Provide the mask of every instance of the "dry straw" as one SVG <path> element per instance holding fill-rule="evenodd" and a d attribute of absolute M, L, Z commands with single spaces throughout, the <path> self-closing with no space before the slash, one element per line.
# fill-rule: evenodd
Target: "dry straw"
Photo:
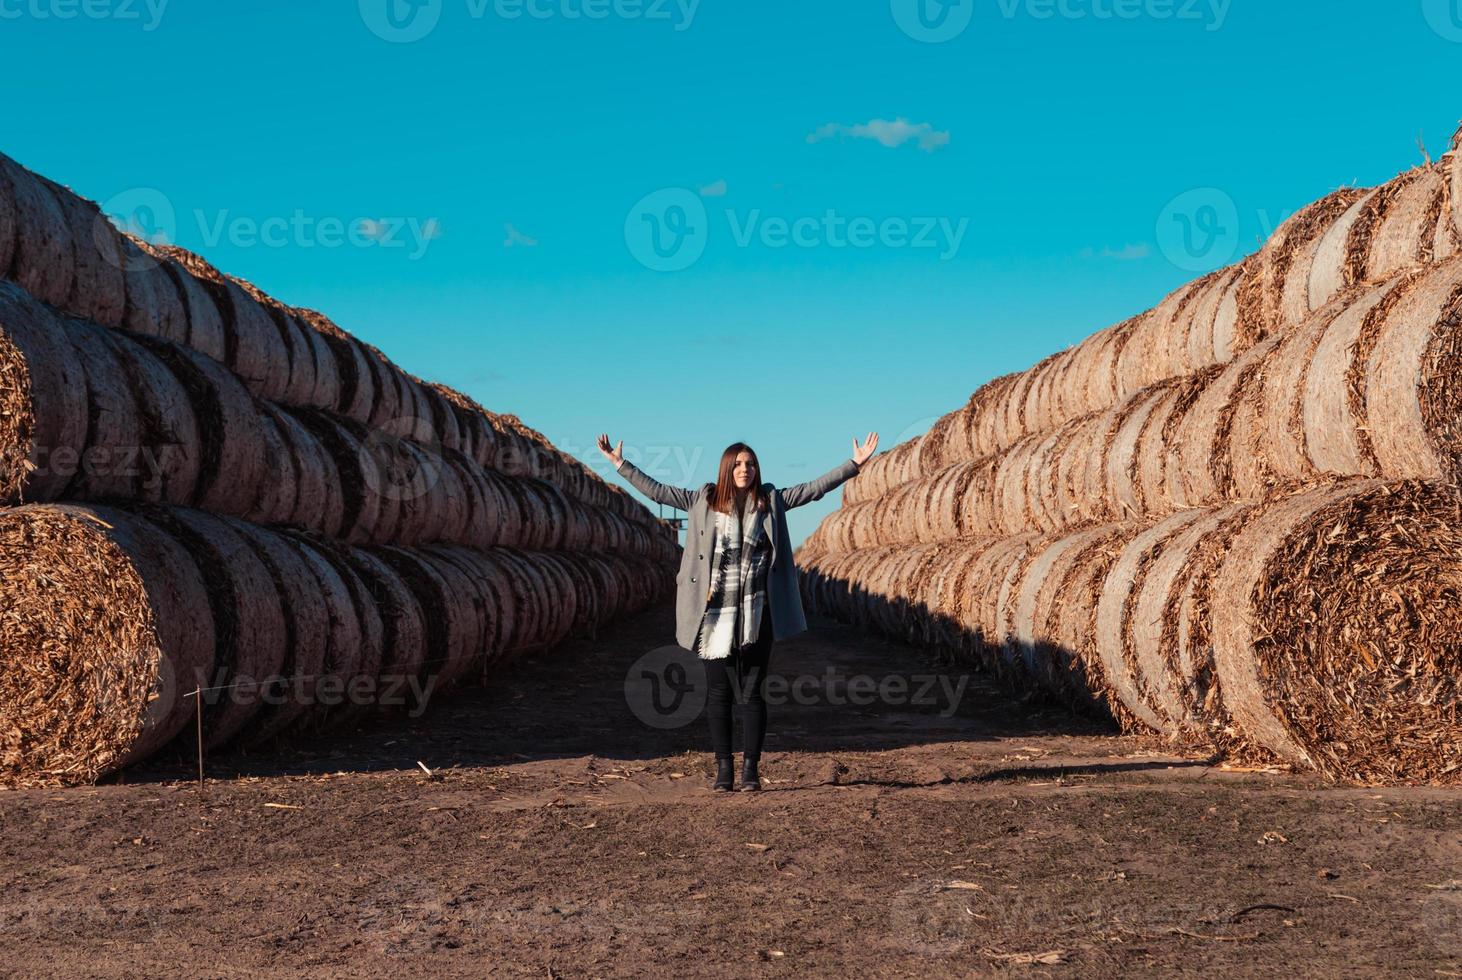
<path fill-rule="evenodd" d="M 319 729 L 354 719 L 370 704 L 350 704 L 340 693 L 353 690 L 382 693 L 388 681 L 432 682 L 435 690 L 478 677 L 487 667 L 646 607 L 672 585 L 665 563 L 633 555 L 528 552 L 505 548 L 354 549 L 308 535 L 273 531 L 194 510 L 161 506 L 31 505 L 0 511 L 0 738 L 0 784 L 87 783 L 160 750 L 189 725 L 195 708 L 187 693 L 204 687 L 203 728 L 210 747 Z"/>
<path fill-rule="evenodd" d="M 1020 686 L 1037 685 L 1064 699 L 1110 711 L 1126 729 L 1160 731 L 1176 740 L 1264 754 L 1341 779 L 1370 783 L 1417 781 L 1462 782 L 1462 724 L 1457 715 L 1462 663 L 1462 500 L 1453 484 L 1435 480 L 1384 481 L 1352 479 L 1319 484 L 1299 494 L 1048 536 L 1033 535 L 882 547 L 841 554 L 802 549 L 805 598 L 814 607 L 906 639 L 936 642 L 976 658 Z M 920 590 L 942 568 L 949 584 Z"/>

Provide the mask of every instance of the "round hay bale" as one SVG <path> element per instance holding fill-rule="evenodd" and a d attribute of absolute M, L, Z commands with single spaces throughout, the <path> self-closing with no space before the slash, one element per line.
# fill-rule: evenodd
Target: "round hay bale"
<path fill-rule="evenodd" d="M 292 312 L 301 323 L 313 330 L 327 347 L 333 367 L 317 368 L 317 377 L 334 377 L 338 386 L 336 400 L 328 403 L 320 403 L 321 407 L 331 409 L 356 422 L 367 423 L 376 398 L 375 377 L 371 370 L 363 347 L 359 341 L 349 335 L 318 311 L 294 307 Z"/>
<path fill-rule="evenodd" d="M 1343 188 L 1304 208 L 1284 224 L 1262 251 L 1259 266 L 1266 313 L 1270 318 L 1264 325 L 1263 335 L 1276 330 L 1283 331 L 1300 323 L 1314 310 L 1324 306 L 1331 297 L 1317 298 L 1312 290 L 1316 270 L 1321 267 L 1330 267 L 1337 261 L 1344 265 L 1348 248 L 1347 238 L 1340 238 L 1339 249 L 1330 234 L 1337 224 L 1345 221 L 1357 200 L 1366 196 L 1366 191 L 1354 188 Z"/>
<path fill-rule="evenodd" d="M 124 234 L 120 237 L 121 257 L 126 294 L 125 328 L 142 335 L 189 344 L 191 327 L 184 299 L 165 264 L 170 249 L 155 247 Z"/>
<path fill-rule="evenodd" d="M 82 500 L 129 499 L 133 496 L 136 473 L 130 463 L 135 462 L 135 450 L 142 445 L 143 425 L 138 403 L 114 348 L 95 330 L 76 329 L 65 331 L 71 350 L 85 374 L 89 421 L 85 450 L 76 472 L 66 491 L 67 496 Z"/>
<path fill-rule="evenodd" d="M 287 376 L 276 398 L 282 404 L 291 406 L 312 405 L 317 381 L 316 372 L 315 350 L 306 335 L 315 336 L 314 331 L 300 323 L 293 315 L 290 309 L 250 283 L 236 277 L 227 278 L 251 297 L 278 334 L 285 356 Z"/>
<path fill-rule="evenodd" d="M 1200 373 L 1173 381 L 1164 395 L 1154 406 L 1137 437 L 1132 470 L 1134 494 L 1138 502 L 1138 515 L 1165 513 L 1173 508 L 1167 490 L 1170 436 L 1202 388 L 1208 376 Z"/>
<path fill-rule="evenodd" d="M 1253 263 L 1252 257 L 1236 267 L 1234 277 L 1219 301 L 1212 326 L 1212 347 L 1214 352 L 1213 361 L 1217 363 L 1226 362 L 1239 354 L 1239 296 Z"/>
<path fill-rule="evenodd" d="M 1341 382 L 1351 374 L 1352 356 L 1364 325 L 1389 292 L 1397 287 L 1397 280 L 1366 290 L 1331 321 L 1315 349 L 1305 378 L 1301 401 L 1305 453 L 1311 465 L 1320 473 L 1377 476 L 1371 455 L 1364 450 L 1358 429 L 1365 421 L 1352 413 L 1349 386 Z"/>
<path fill-rule="evenodd" d="M 1302 401 L 1305 382 L 1315 350 L 1333 319 L 1344 309 L 1343 304 L 1332 304 L 1283 337 L 1263 360 L 1263 381 L 1257 396 L 1259 400 L 1261 445 L 1269 467 L 1278 479 L 1294 481 L 1312 480 L 1317 476 L 1307 457 L 1302 416 Z"/>
<path fill-rule="evenodd" d="M 0 455 L 0 502 L 9 504 L 27 500 L 45 501 L 60 497 L 73 478 L 86 446 L 89 416 L 83 367 L 72 353 L 59 318 L 12 283 L 0 282 Z"/>
<path fill-rule="evenodd" d="M 274 579 L 252 546 L 224 521 L 201 512 L 182 508 L 148 507 L 134 511 L 168 534 L 186 549 L 204 579 L 214 626 L 214 668 L 202 697 L 205 747 L 214 748 L 231 741 L 251 723 L 263 707 L 263 695 L 270 682 L 278 676 L 286 657 L 288 638 L 284 612 Z"/>
<path fill-rule="evenodd" d="M 448 573 L 422 553 L 397 547 L 384 547 L 371 550 L 373 554 L 387 564 L 407 585 L 421 607 L 427 632 L 426 656 L 420 676 L 440 689 L 448 687 L 469 672 L 476 648 L 481 642 L 481 621 L 474 610 L 465 604 L 466 585 L 458 573 Z"/>
<path fill-rule="evenodd" d="M 0 155 L 0 170 L 5 174 L 14 208 L 16 231 L 9 278 L 34 297 L 57 308 L 64 308 L 71 295 L 75 278 L 74 248 L 70 228 L 60 204 L 45 183 L 34 174 L 7 157 Z"/>
<path fill-rule="evenodd" d="M 1462 242 L 1462 161 L 1462 156 L 1455 149 L 1449 156 L 1450 174 L 1448 199 L 1455 236 Z"/>
<path fill-rule="evenodd" d="M 403 579 L 387 564 L 368 552 L 360 549 L 347 549 L 344 553 L 374 604 L 382 626 L 382 652 L 379 679 L 383 698 L 402 699 L 403 706 L 420 707 L 410 699 L 414 683 L 419 685 L 422 666 L 427 659 L 425 618 L 421 605 Z"/>
<path fill-rule="evenodd" d="M 158 253 L 156 258 L 164 274 L 173 286 L 180 299 L 183 319 L 186 329 L 184 337 L 172 338 L 222 364 L 227 356 L 224 323 L 216 304 L 200 283 L 169 255 Z M 160 278 L 155 281 L 149 280 L 152 285 L 162 282 Z"/>
<path fill-rule="evenodd" d="M 451 405 L 442 394 L 443 386 L 436 384 L 419 384 L 420 393 L 430 414 L 431 426 L 441 447 L 446 450 L 460 450 L 465 442 L 459 426 L 456 413 Z"/>
<path fill-rule="evenodd" d="M 67 223 L 73 251 L 74 279 L 69 297 L 60 305 L 67 312 L 107 327 L 122 326 L 125 310 L 125 285 L 122 273 L 120 233 L 95 204 L 44 178 L 38 178 L 51 193 Z"/>
<path fill-rule="evenodd" d="M 1436 216 L 1445 190 L 1443 176 L 1437 167 L 1429 165 L 1404 174 L 1391 182 L 1396 189 L 1384 214 L 1372 228 L 1365 256 L 1365 282 L 1380 281 L 1431 258 L 1435 233 Z"/>
<path fill-rule="evenodd" d="M 362 616 L 356 607 L 356 593 L 346 583 L 339 568 L 327 559 L 316 542 L 297 533 L 280 535 L 297 553 L 315 580 L 324 605 L 322 660 L 314 675 L 299 675 L 306 712 L 301 716 L 299 728 L 304 731 L 324 731 L 334 726 L 340 714 L 352 714 L 346 710 L 349 694 L 366 661 L 379 658 L 378 651 L 368 651 L 362 628 Z"/>
<path fill-rule="evenodd" d="M 1458 422 L 1444 410 L 1455 408 L 1460 398 L 1456 394 L 1439 402 L 1444 411 L 1429 412 L 1424 404 L 1426 393 L 1457 387 L 1457 361 L 1443 366 L 1433 357 L 1433 383 L 1423 376 L 1428 350 L 1437 343 L 1439 325 L 1448 324 L 1455 335 L 1462 288 L 1462 261 L 1443 264 L 1424 276 L 1388 311 L 1379 327 L 1365 370 L 1365 417 L 1370 443 L 1382 472 L 1388 478 L 1456 476 L 1458 471 L 1460 443 L 1440 444 L 1436 437 L 1449 435 Z M 1427 423 L 1433 419 L 1446 428 L 1436 432 Z M 1455 349 L 1455 336 L 1441 339 Z"/>
<path fill-rule="evenodd" d="M 1126 404 L 1119 403 L 1101 412 L 1093 421 L 1090 448 L 1083 460 L 1083 466 L 1073 474 L 1073 494 L 1081 503 L 1080 513 L 1089 518 L 1098 515 L 1111 515 L 1113 511 L 1109 503 L 1115 496 L 1110 484 L 1107 465 L 1111 447 L 1115 442 L 1119 428 L 1125 422 Z"/>
<path fill-rule="evenodd" d="M 1224 496 L 1232 488 L 1229 434 L 1241 395 L 1255 379 L 1263 360 L 1279 341 L 1277 336 L 1262 341 L 1219 370 L 1197 398 L 1174 437 L 1178 445 L 1178 456 L 1175 468 L 1178 486 L 1173 491 L 1173 499 L 1187 506 L 1201 506 Z"/>
<path fill-rule="evenodd" d="M 274 419 L 279 428 L 286 450 L 293 460 L 298 489 L 292 514 L 283 523 L 318 533 L 328 538 L 338 537 L 344 520 L 344 506 L 342 477 L 331 454 L 318 438 L 289 411 L 261 402 L 261 410 Z"/>
<path fill-rule="evenodd" d="M 1193 724 L 1193 730 L 1168 733 L 1180 740 L 1201 741 L 1227 749 L 1243 749 L 1236 739 L 1237 730 L 1223 705 L 1213 658 L 1212 623 L 1212 603 L 1218 598 L 1212 590 L 1212 581 L 1221 567 L 1233 539 L 1260 504 L 1242 500 L 1225 508 L 1226 518 L 1203 534 L 1196 542 L 1176 577 L 1175 596 L 1168 612 L 1176 632 L 1171 638 L 1164 636 L 1164 658 L 1177 685 L 1179 700 Z"/>
<path fill-rule="evenodd" d="M 1184 342 L 1185 347 L 1181 355 L 1181 360 L 1192 368 L 1219 363 L 1228 359 L 1226 350 L 1222 355 L 1217 347 L 1218 335 L 1218 321 L 1226 299 L 1232 303 L 1235 283 L 1241 271 L 1241 266 L 1234 266 L 1217 272 L 1208 286 L 1191 305 L 1192 312 Z"/>
<path fill-rule="evenodd" d="M 288 523 L 296 512 L 300 488 L 300 477 L 297 459 L 277 418 L 277 409 L 262 402 L 259 423 L 264 446 L 264 467 L 255 500 L 241 516 L 251 522 L 266 525 L 280 525 Z"/>
<path fill-rule="evenodd" d="M 202 449 L 199 428 L 187 390 L 166 364 L 145 347 L 121 332 L 109 331 L 75 319 L 67 324 L 69 332 L 88 331 L 111 347 L 133 393 L 139 413 L 140 437 L 138 445 L 111 447 L 116 465 L 136 471 L 132 496 L 137 500 L 187 505 L 196 494 L 202 465 Z"/>
<path fill-rule="evenodd" d="M 372 377 L 375 396 L 366 424 L 375 430 L 385 431 L 399 438 L 408 437 L 414 430 L 414 424 L 410 426 L 408 431 L 403 431 L 399 420 L 409 412 L 409 396 L 402 389 L 405 379 L 398 373 L 390 370 L 383 354 L 376 348 L 367 344 L 361 344 L 362 353 Z"/>
<path fill-rule="evenodd" d="M 10 184 L 8 167 L 0 162 L 0 279 L 9 275 L 16 246 L 18 216 L 14 194 Z"/>
<path fill-rule="evenodd" d="M 1109 688 L 1100 668 L 1100 657 L 1096 655 L 1094 619 L 1105 573 L 1119 551 L 1126 532 L 1125 525 L 1106 525 L 1070 535 L 1071 547 L 1062 547 L 1046 575 L 1046 583 L 1036 597 L 1035 626 L 1045 632 L 1032 653 L 1035 663 L 1044 671 L 1049 690 L 1076 710 L 1103 720 L 1115 722 L 1114 710 L 1121 712 L 1120 704 L 1113 708 L 1106 696 Z"/>
<path fill-rule="evenodd" d="M 1184 514 L 1163 523 L 1170 529 L 1157 539 L 1151 550 L 1152 559 L 1131 595 L 1125 637 L 1140 689 L 1159 720 L 1159 730 L 1171 736 L 1206 728 L 1199 711 L 1202 702 L 1192 695 L 1202 684 L 1194 675 L 1194 665 L 1180 637 L 1179 607 L 1187 581 L 1195 574 L 1197 557 L 1205 541 L 1223 530 L 1235 516 L 1251 510 L 1251 504 L 1241 503 L 1215 509 Z"/>
<path fill-rule="evenodd" d="M 1438 483 L 1353 481 L 1286 498 L 1264 510 L 1237 535 L 1214 585 L 1214 654 L 1226 707 L 1249 740 L 1293 762 L 1313 767 L 1333 778 L 1367 783 L 1430 780 L 1457 782 L 1462 775 L 1462 731 L 1458 719 L 1462 610 L 1462 507 L 1455 487 Z"/>
<path fill-rule="evenodd" d="M 1136 487 L 1137 447 L 1142 433 L 1153 413 L 1163 401 L 1172 395 L 1171 385 L 1157 384 L 1130 397 L 1122 404 L 1121 419 L 1111 443 L 1103 452 L 1109 511 L 1118 519 L 1142 513 L 1142 507 Z"/>
<path fill-rule="evenodd" d="M 473 618 L 476 641 L 471 654 L 471 661 L 461 666 L 457 679 L 463 681 L 474 675 L 486 683 L 486 668 L 489 661 L 500 653 L 493 645 L 501 628 L 497 621 L 498 604 L 495 583 L 485 570 L 486 560 L 473 553 L 454 547 L 432 546 L 421 550 L 440 568 L 448 569 L 465 585 L 457 597 L 466 612 Z"/>
<path fill-rule="evenodd" d="M 1075 557 L 1105 534 L 1105 529 L 1092 529 L 1049 542 L 1034 551 L 1021 576 L 1015 598 L 1005 657 L 1008 663 L 1022 663 L 1027 679 L 1049 690 L 1064 695 L 1070 694 L 1064 681 L 1070 657 L 1057 653 L 1058 642 L 1048 630 L 1053 602 L 1058 601 L 1055 591 L 1069 570 Z"/>
<path fill-rule="evenodd" d="M 1099 457 L 1100 448 L 1106 446 L 1110 435 L 1106 427 L 1116 415 L 1111 412 L 1101 412 L 1079 418 L 1072 423 L 1072 437 L 1066 442 L 1055 462 L 1054 480 L 1056 489 L 1054 511 L 1060 515 L 1063 527 L 1072 527 L 1091 519 L 1098 513 L 1103 496 L 1099 485 L 1095 494 L 1088 490 L 1088 470 Z"/>
<path fill-rule="evenodd" d="M 1225 441 L 1222 450 L 1212 463 L 1217 483 L 1226 488 L 1224 498 L 1264 498 L 1273 490 L 1276 482 L 1263 451 L 1263 418 L 1262 401 L 1264 382 L 1264 366 L 1261 362 L 1243 378 L 1236 390 L 1229 410 Z"/>
<path fill-rule="evenodd" d="M 1024 476 L 1024 494 L 1029 522 L 1015 527 L 1015 531 L 1031 529 L 1050 532 L 1060 526 L 1060 513 L 1055 509 L 1052 499 L 1054 492 L 1050 475 L 1054 472 L 1053 457 L 1069 434 L 1067 427 L 1062 427 L 1039 441 L 1032 440 L 1032 450 L 1026 460 Z"/>
<path fill-rule="evenodd" d="M 528 548 L 535 533 L 530 523 L 532 516 L 529 511 L 520 480 L 490 470 L 485 473 L 503 500 L 504 547 Z"/>
<path fill-rule="evenodd" d="M 234 518 L 222 519 L 249 544 L 271 577 L 284 615 L 287 642 L 284 657 L 277 675 L 268 679 L 259 698 L 263 703 L 253 724 L 239 738 L 244 745 L 259 745 L 295 728 L 314 710 L 318 678 L 324 672 L 332 627 L 330 621 L 331 610 L 315 571 L 300 551 L 291 545 L 286 536 Z"/>
<path fill-rule="evenodd" d="M 1161 732 L 1165 729 L 1164 719 L 1155 705 L 1135 647 L 1132 628 L 1136 604 L 1149 570 L 1168 540 L 1192 523 L 1202 512 L 1186 511 L 1168 517 L 1129 538 L 1104 581 L 1095 619 L 1095 641 L 1105 678 L 1111 686 L 1112 694 L 1134 718 L 1150 729 Z"/>
<path fill-rule="evenodd" d="M 330 730 L 360 719 L 373 705 L 380 666 L 384 659 L 382 622 L 371 595 L 339 547 L 327 541 L 297 533 L 291 533 L 285 536 L 304 558 L 319 582 L 329 616 L 326 638 L 325 662 L 314 690 L 314 710 L 308 718 L 307 726 L 320 731 Z"/>
<path fill-rule="evenodd" d="M 184 548 L 149 522 L 110 507 L 35 505 L 0 511 L 0 587 L 5 615 L 0 617 L 0 778 L 8 785 L 87 784 L 155 752 L 179 733 L 194 715 L 193 701 L 182 696 L 211 677 L 214 643 L 212 616 L 202 575 Z"/>
<path fill-rule="evenodd" d="M 362 464 L 371 459 L 363 444 L 368 435 L 363 426 L 332 413 L 317 409 L 297 409 L 290 413 L 298 422 L 306 427 L 329 456 L 337 474 L 341 511 L 339 532 L 331 536 L 353 544 L 389 543 L 388 539 L 378 537 L 377 532 L 381 511 L 381 497 L 371 490 Z"/>
<path fill-rule="evenodd" d="M 278 329 L 264 307 L 235 281 L 220 272 L 200 256 L 181 248 L 171 247 L 164 251 L 172 257 L 207 290 L 223 319 L 225 335 L 225 363 L 253 394 L 276 401 L 288 390 L 290 383 L 290 367 L 289 352 Z"/>
<path fill-rule="evenodd" d="M 199 471 L 192 506 L 216 514 L 240 515 L 247 513 L 256 501 L 266 469 L 266 438 L 256 404 L 237 378 L 218 362 L 187 348 L 150 338 L 134 338 L 167 366 L 187 394 L 198 429 Z"/>

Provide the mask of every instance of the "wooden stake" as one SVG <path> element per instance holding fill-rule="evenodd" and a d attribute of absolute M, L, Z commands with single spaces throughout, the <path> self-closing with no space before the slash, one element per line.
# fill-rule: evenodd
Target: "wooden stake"
<path fill-rule="evenodd" d="M 197 746 L 198 780 L 200 791 L 205 788 L 204 765 L 204 751 L 201 698 L 201 686 L 192 693 L 196 700 L 196 724 Z"/>

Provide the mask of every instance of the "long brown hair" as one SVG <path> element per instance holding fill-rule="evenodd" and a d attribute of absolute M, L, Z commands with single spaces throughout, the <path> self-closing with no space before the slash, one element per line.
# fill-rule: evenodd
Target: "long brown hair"
<path fill-rule="evenodd" d="M 761 483 L 762 472 L 756 453 L 745 442 L 732 443 L 724 452 L 720 462 L 717 481 L 714 485 L 708 484 L 708 501 L 711 508 L 729 514 L 734 504 L 737 490 L 734 475 L 736 459 L 741 452 L 750 453 L 756 476 L 748 490 L 754 497 L 758 512 L 768 511 L 771 502 Z"/>

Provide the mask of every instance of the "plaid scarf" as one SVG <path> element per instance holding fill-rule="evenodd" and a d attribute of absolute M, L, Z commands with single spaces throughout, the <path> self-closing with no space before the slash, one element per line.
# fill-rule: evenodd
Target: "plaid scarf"
<path fill-rule="evenodd" d="M 749 494 L 742 514 L 727 514 L 715 509 L 715 534 L 707 606 L 700 630 L 698 656 L 703 659 L 721 659 L 730 655 L 739 628 L 739 645 L 750 645 L 758 636 L 766 601 L 766 589 L 770 547 L 753 495 Z"/>

